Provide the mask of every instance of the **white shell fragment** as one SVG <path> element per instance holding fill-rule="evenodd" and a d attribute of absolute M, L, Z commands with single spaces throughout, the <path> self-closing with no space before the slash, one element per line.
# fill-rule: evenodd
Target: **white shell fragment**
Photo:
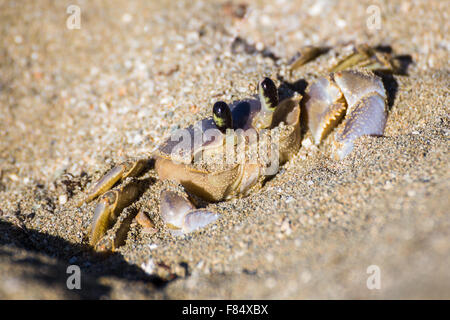
<path fill-rule="evenodd" d="M 210 211 L 204 210 L 196 210 L 186 215 L 184 222 L 183 229 L 184 233 L 189 233 L 204 227 L 209 224 L 216 221 L 219 217 L 219 215 Z"/>
<path fill-rule="evenodd" d="M 161 216 L 165 223 L 172 226 L 176 228 L 181 228 L 184 224 L 184 220 L 189 211 L 196 209 L 188 200 L 174 192 L 170 191 L 162 191 L 160 198 L 160 208 Z"/>
<path fill-rule="evenodd" d="M 160 210 L 162 219 L 169 228 L 170 232 L 175 235 L 181 235 L 189 233 L 204 227 L 209 224 L 215 221 L 219 218 L 219 215 L 207 210 L 196 210 L 190 201 L 174 192 L 170 191 L 163 191 L 161 194 Z"/>

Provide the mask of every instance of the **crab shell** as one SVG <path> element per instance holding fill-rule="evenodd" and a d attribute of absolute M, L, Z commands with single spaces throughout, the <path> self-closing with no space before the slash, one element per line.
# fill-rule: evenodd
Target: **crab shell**
<path fill-rule="evenodd" d="M 178 182 L 189 192 L 207 201 L 214 202 L 237 196 L 244 196 L 265 177 L 264 165 L 258 163 L 240 162 L 218 170 L 214 168 L 199 168 L 193 165 L 198 152 L 206 150 L 210 153 L 216 153 L 220 155 L 224 152 L 223 143 L 226 135 L 217 131 L 214 141 L 203 138 L 201 143 L 195 144 L 194 137 L 203 134 L 209 129 L 214 130 L 215 126 L 212 118 L 206 118 L 185 129 L 181 135 L 185 139 L 190 139 L 189 148 L 184 150 L 184 154 L 188 159 L 185 163 L 176 160 L 174 156 L 176 147 L 179 143 L 179 139 L 167 139 L 158 149 L 155 155 L 155 167 L 160 179 L 166 179 Z M 279 163 L 281 165 L 295 155 L 300 146 L 300 94 L 281 101 L 274 112 L 270 128 L 271 132 L 282 123 L 288 129 L 280 131 L 278 147 Z M 249 99 L 235 102 L 230 106 L 233 120 L 233 130 L 239 138 L 245 139 L 244 135 L 253 129 L 257 135 L 261 134 L 252 125 L 253 121 L 261 110 L 261 104 L 259 100 Z"/>

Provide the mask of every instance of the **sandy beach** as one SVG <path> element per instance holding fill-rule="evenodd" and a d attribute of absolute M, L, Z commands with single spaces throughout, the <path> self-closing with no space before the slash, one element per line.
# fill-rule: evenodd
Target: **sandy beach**
<path fill-rule="evenodd" d="M 113 1 L 0 1 L 0 299 L 450 299 L 450 230 L 449 99 L 450 1 L 334 1 L 330 0 L 308 1 Z M 133 221 L 123 246 L 110 255 L 95 254 L 88 243 L 88 233 L 96 202 L 76 207 L 88 187 L 112 167 L 128 158 L 146 157 L 172 132 L 210 115 L 212 103 L 220 99 L 229 102 L 255 95 L 258 81 L 267 76 L 292 87 L 305 85 L 325 74 L 326 57 L 322 57 L 291 73 L 285 71 L 292 56 L 304 46 L 338 47 L 351 43 L 387 48 L 407 62 L 404 74 L 386 77 L 389 111 L 384 137 L 364 137 L 358 140 L 352 153 L 342 161 L 334 160 L 325 145 L 311 148 L 306 132 L 301 150 L 262 189 L 248 197 L 210 204 L 206 207 L 220 214 L 218 221 L 199 231 L 177 238 L 168 231 L 159 214 L 159 196 L 164 187 L 151 167 L 140 178 L 147 186 L 138 200 L 121 212 L 115 231 L 122 221 L 142 211 L 155 223 L 156 233 L 145 232 L 140 224 Z M 81 267 L 81 290 L 69 290 L 66 284 L 69 264 Z M 366 283 L 374 267 L 380 274 L 380 287 L 370 289 Z M 79 19 L 72 18 L 79 9 Z"/>

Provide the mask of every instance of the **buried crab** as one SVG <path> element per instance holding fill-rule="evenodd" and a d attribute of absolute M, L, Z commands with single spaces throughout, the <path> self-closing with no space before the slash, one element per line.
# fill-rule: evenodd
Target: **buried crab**
<path fill-rule="evenodd" d="M 113 250 L 119 245 L 113 241 L 101 242 L 107 232 L 116 222 L 121 211 L 132 203 L 139 195 L 139 187 L 132 178 L 140 175 L 150 159 L 154 160 L 154 167 L 159 179 L 171 181 L 181 186 L 187 195 L 165 190 L 160 194 L 160 216 L 173 235 L 182 235 L 199 229 L 215 221 L 220 215 L 206 209 L 197 209 L 191 200 L 197 198 L 210 202 L 217 202 L 236 197 L 242 197 L 262 187 L 267 178 L 276 174 L 280 166 L 295 156 L 301 145 L 302 130 L 301 123 L 305 123 L 317 145 L 334 129 L 334 134 L 331 140 L 334 156 L 341 160 L 350 153 L 357 138 L 366 135 L 381 136 L 384 131 L 387 115 L 387 95 L 381 78 L 372 71 L 393 71 L 395 67 L 390 58 L 368 47 L 355 47 L 352 52 L 330 69 L 330 73 L 309 85 L 303 96 L 293 90 L 283 99 L 279 99 L 279 90 L 271 79 L 266 78 L 258 84 L 258 94 L 252 98 L 234 102 L 229 105 L 221 100 L 214 104 L 211 117 L 201 120 L 185 129 L 177 131 L 157 148 L 149 158 L 124 162 L 114 167 L 93 186 L 79 205 L 100 197 L 92 220 L 89 243 L 98 251 Z M 320 49 L 309 47 L 291 64 L 291 68 L 297 68 L 321 54 Z M 120 186 L 111 189 L 121 181 Z"/>

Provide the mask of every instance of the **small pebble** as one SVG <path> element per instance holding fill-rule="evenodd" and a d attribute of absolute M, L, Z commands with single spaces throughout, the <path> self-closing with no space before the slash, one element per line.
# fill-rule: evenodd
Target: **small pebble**
<path fill-rule="evenodd" d="M 344 28 L 347 24 L 345 20 L 341 19 L 336 19 L 335 23 L 338 28 Z"/>
<path fill-rule="evenodd" d="M 285 233 L 288 237 L 291 233 L 292 235 L 292 230 L 290 226 L 290 220 L 286 218 L 285 218 L 282 223 L 281 226 L 281 232 Z"/>
<path fill-rule="evenodd" d="M 413 190 L 408 190 L 407 193 L 408 196 L 411 197 L 415 197 L 416 196 L 416 192 Z"/>
<path fill-rule="evenodd" d="M 152 259 L 151 258 L 145 263 L 141 264 L 141 267 L 147 274 L 152 275 L 155 269 L 155 265 Z"/>
<path fill-rule="evenodd" d="M 136 217 L 136 221 L 137 221 L 139 225 L 141 225 L 143 229 L 141 230 L 145 233 L 149 234 L 153 234 L 157 232 L 157 229 L 156 229 L 154 224 L 145 212 L 141 211 L 140 211 Z"/>
<path fill-rule="evenodd" d="M 14 37 L 14 42 L 17 44 L 21 44 L 23 42 L 23 38 L 19 35 L 18 35 Z"/>
<path fill-rule="evenodd" d="M 130 23 L 131 22 L 133 18 L 131 14 L 127 13 L 125 13 L 122 17 L 122 22 L 126 24 Z"/>
<path fill-rule="evenodd" d="M 60 205 L 64 205 L 67 201 L 68 200 L 67 195 L 63 194 L 62 196 L 61 194 L 58 198 L 58 201 Z"/>
<path fill-rule="evenodd" d="M 308 148 L 312 146 L 313 144 L 310 138 L 307 138 L 302 141 L 302 145 L 304 148 Z"/>
<path fill-rule="evenodd" d="M 266 287 L 270 288 L 271 289 L 275 287 L 276 285 L 276 280 L 274 278 L 270 277 L 271 278 L 267 278 L 265 282 Z"/>
<path fill-rule="evenodd" d="M 307 271 L 303 271 L 301 275 L 301 279 L 303 283 L 308 283 L 311 279 L 311 273 Z"/>

